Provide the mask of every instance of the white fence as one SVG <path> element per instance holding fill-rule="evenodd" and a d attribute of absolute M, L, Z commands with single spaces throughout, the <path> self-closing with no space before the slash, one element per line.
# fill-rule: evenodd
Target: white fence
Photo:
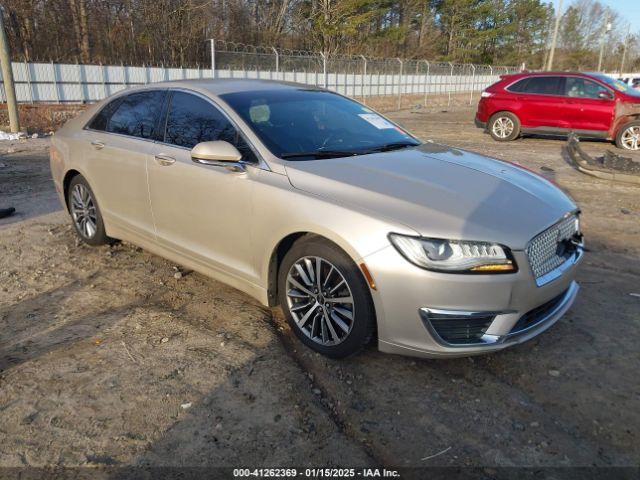
<path fill-rule="evenodd" d="M 431 62 L 424 60 L 376 59 L 363 57 L 329 56 L 307 52 L 296 52 L 211 41 L 211 68 L 171 68 L 144 66 L 100 65 L 12 62 L 17 99 L 23 103 L 51 102 L 56 103 L 76 103 L 95 102 L 127 87 L 171 80 L 217 78 L 238 78 L 283 80 L 324 87 L 346 95 L 361 98 L 387 96 L 396 96 L 401 107 L 403 96 L 419 95 L 424 97 L 425 106 L 429 101 L 429 95 L 451 102 L 452 96 L 467 93 L 469 104 L 473 101 L 474 95 L 498 79 L 500 75 L 515 72 L 516 68 L 441 62 Z M 1 84 L 0 101 L 5 102 L 4 82 Z"/>

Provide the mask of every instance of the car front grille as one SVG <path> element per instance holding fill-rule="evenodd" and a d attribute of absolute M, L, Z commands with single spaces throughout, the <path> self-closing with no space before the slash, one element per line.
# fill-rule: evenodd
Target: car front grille
<path fill-rule="evenodd" d="M 496 315 L 491 313 L 470 315 L 463 312 L 456 313 L 452 312 L 446 313 L 439 313 L 422 310 L 421 313 L 422 318 L 427 328 L 431 327 L 434 332 L 446 343 L 454 345 L 462 345 L 480 343 L 481 339 L 494 319 Z"/>
<path fill-rule="evenodd" d="M 525 313 L 517 322 L 511 330 L 510 335 L 525 331 L 536 325 L 548 317 L 551 313 L 555 311 L 560 304 L 564 301 L 567 294 L 567 289 L 564 292 L 545 303 Z"/>
<path fill-rule="evenodd" d="M 576 214 L 572 214 L 554 225 L 538 235 L 531 240 L 526 248 L 526 252 L 531 268 L 536 279 L 540 278 L 562 265 L 565 261 L 569 259 L 575 250 L 574 246 L 570 248 L 563 248 L 566 244 L 579 234 L 579 228 Z"/>

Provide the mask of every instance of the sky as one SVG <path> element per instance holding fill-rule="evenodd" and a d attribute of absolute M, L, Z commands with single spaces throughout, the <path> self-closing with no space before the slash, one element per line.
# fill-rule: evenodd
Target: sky
<path fill-rule="evenodd" d="M 607 5 L 614 10 L 627 22 L 631 24 L 631 31 L 640 32 L 640 0 L 600 0 L 603 4 Z M 562 5 L 567 5 L 571 3 L 570 1 L 564 1 Z M 563 9 L 567 7 L 563 7 Z"/>
<path fill-rule="evenodd" d="M 621 17 L 627 22 L 631 24 L 632 33 L 633 31 L 640 32 L 640 0 L 601 0 L 602 3 L 607 5 L 618 12 Z"/>

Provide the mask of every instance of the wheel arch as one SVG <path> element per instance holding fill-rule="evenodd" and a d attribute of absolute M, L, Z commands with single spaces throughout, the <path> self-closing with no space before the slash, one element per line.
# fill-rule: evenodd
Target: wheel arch
<path fill-rule="evenodd" d="M 358 261 L 361 257 L 356 253 L 355 249 L 342 238 L 337 238 L 334 236 L 316 232 L 311 230 L 299 230 L 287 234 L 280 239 L 272 249 L 269 257 L 266 276 L 267 284 L 267 293 L 268 305 L 273 307 L 278 305 L 278 278 L 279 268 L 286 254 L 296 242 L 304 238 L 311 238 L 316 237 L 330 243 L 345 253 L 361 271 Z"/>
<path fill-rule="evenodd" d="M 615 138 L 620 131 L 628 124 L 632 122 L 640 121 L 640 113 L 635 113 L 631 114 L 628 114 L 620 117 L 616 120 L 612 137 Z"/>
<path fill-rule="evenodd" d="M 72 179 L 77 176 L 82 174 L 78 170 L 74 169 L 69 169 L 65 174 L 63 178 L 63 191 L 64 201 L 68 212 L 69 211 L 68 196 L 68 190 Z"/>
<path fill-rule="evenodd" d="M 508 113 L 513 115 L 521 122 L 520 116 L 515 111 L 508 109 L 503 109 L 498 109 L 489 115 L 489 116 L 487 123 L 487 127 L 488 126 L 492 119 L 499 114 Z"/>

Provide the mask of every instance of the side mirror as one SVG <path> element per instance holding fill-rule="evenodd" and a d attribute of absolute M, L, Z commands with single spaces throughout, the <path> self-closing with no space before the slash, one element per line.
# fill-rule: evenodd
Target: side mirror
<path fill-rule="evenodd" d="M 208 141 L 199 143 L 192 148 L 191 153 L 191 157 L 194 162 L 205 165 L 223 167 L 235 172 L 245 172 L 244 164 L 240 162 L 242 155 L 235 146 L 225 141 Z"/>
<path fill-rule="evenodd" d="M 609 91 L 605 90 L 601 90 L 603 91 L 598 92 L 598 98 L 607 100 L 611 100 L 613 99 L 613 95 Z"/>

